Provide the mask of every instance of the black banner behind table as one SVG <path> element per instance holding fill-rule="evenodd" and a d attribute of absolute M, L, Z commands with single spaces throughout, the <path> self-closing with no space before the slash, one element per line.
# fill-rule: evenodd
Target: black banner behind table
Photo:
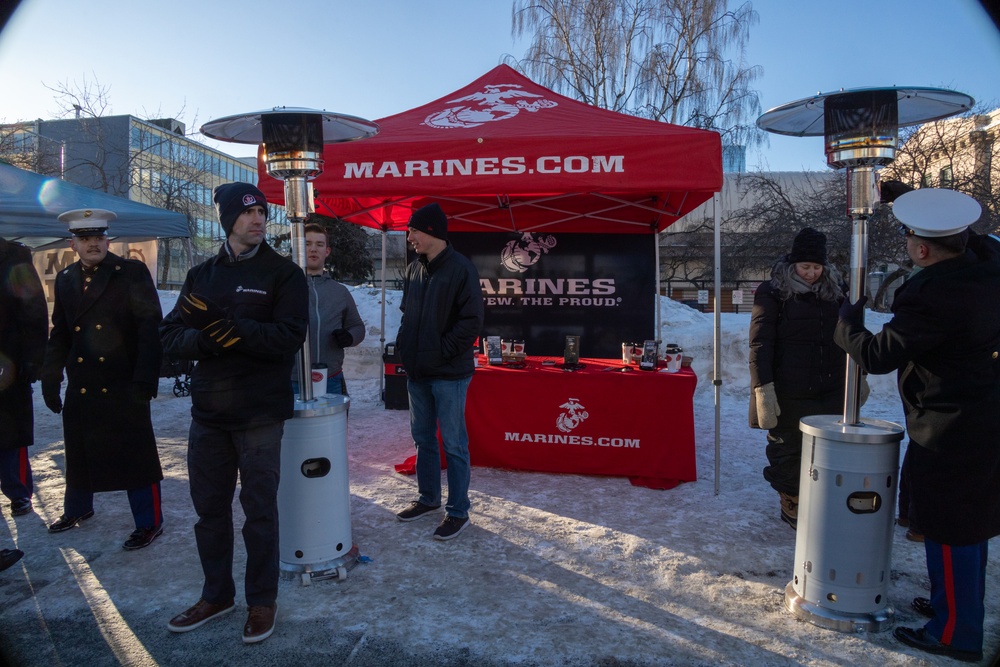
<path fill-rule="evenodd" d="M 629 234 L 576 234 L 455 232 L 448 235 L 456 250 L 472 259 L 480 274 L 485 304 L 484 334 L 525 341 L 527 354 L 534 356 L 563 356 L 566 335 L 580 335 L 580 356 L 602 358 L 620 357 L 622 341 L 641 341 L 653 334 L 655 275 L 654 235 Z"/>

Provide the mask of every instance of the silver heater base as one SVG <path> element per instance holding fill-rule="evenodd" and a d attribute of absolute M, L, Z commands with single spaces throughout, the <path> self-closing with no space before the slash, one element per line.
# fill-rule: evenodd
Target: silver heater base
<path fill-rule="evenodd" d="M 303 586 L 309 586 L 313 580 L 337 579 L 342 580 L 346 579 L 348 571 L 358 564 L 360 556 L 359 547 L 353 543 L 351 549 L 343 555 L 335 559 L 318 563 L 300 564 L 293 564 L 279 561 L 279 571 L 282 577 L 290 580 L 299 579 Z"/>
<path fill-rule="evenodd" d="M 785 607 L 798 618 L 822 628 L 848 633 L 879 632 L 887 630 L 894 624 L 895 611 L 893 607 L 887 606 L 880 610 L 863 613 L 852 613 L 833 610 L 808 601 L 797 594 L 790 581 L 786 587 L 784 599 Z"/>

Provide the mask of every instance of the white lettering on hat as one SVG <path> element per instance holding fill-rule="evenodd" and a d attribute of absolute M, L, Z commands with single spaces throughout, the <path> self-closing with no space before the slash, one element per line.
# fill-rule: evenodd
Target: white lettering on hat
<path fill-rule="evenodd" d="M 249 193 L 244 195 L 242 201 L 244 206 L 248 207 L 257 203 L 257 201 L 254 195 Z"/>

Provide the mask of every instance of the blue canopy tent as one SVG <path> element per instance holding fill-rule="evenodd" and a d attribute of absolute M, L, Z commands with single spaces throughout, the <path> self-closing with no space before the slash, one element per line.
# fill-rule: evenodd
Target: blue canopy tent
<path fill-rule="evenodd" d="M 32 248 L 38 248 L 68 237 L 67 226 L 56 219 L 63 211 L 80 208 L 101 208 L 115 211 L 118 219 L 111 224 L 110 237 L 130 240 L 189 237 L 186 217 L 180 213 L 157 208 L 91 189 L 53 177 L 34 173 L 0 162 L 0 236 L 10 240 L 17 240 Z"/>

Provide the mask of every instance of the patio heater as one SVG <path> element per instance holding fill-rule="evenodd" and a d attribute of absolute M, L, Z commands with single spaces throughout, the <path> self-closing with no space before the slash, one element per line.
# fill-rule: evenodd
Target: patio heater
<path fill-rule="evenodd" d="M 798 524 L 793 578 L 785 590 L 785 607 L 797 617 L 818 626 L 844 632 L 882 631 L 891 627 L 895 612 L 888 602 L 892 533 L 898 480 L 899 448 L 905 429 L 892 422 L 859 418 L 860 367 L 848 358 L 843 415 L 812 415 L 799 421 L 803 437 Z M 856 303 L 866 292 L 868 220 L 880 199 L 875 170 L 894 161 L 899 127 L 941 119 L 969 109 L 974 101 L 966 95 L 941 88 L 863 88 L 819 95 L 771 109 L 757 119 L 758 128 L 790 136 L 824 136 L 828 167 L 847 170 L 847 212 L 852 222 L 848 299 Z"/>
<path fill-rule="evenodd" d="M 294 417 L 285 423 L 281 455 L 281 477 L 278 493 L 280 532 L 280 571 L 287 579 L 299 577 L 305 586 L 314 579 L 345 578 L 348 570 L 357 563 L 359 551 L 352 541 L 346 443 L 348 397 L 339 395 L 314 396 L 308 335 L 296 361 L 299 393 L 296 397 Z M 305 270 L 304 220 L 314 210 L 311 180 L 323 172 L 323 144 L 365 139 L 378 133 L 378 125 L 353 116 L 301 108 L 276 107 L 271 110 L 235 115 L 211 121 L 200 128 L 203 135 L 222 141 L 259 145 L 269 175 L 284 182 L 286 215 L 290 223 L 293 260 Z"/>

